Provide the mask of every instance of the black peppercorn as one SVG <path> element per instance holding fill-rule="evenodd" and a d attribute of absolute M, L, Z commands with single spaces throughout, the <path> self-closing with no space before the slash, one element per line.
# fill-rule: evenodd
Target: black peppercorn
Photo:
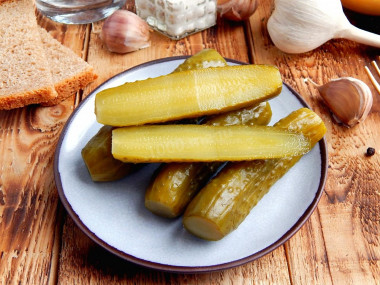
<path fill-rule="evenodd" d="M 368 147 L 366 152 L 366 156 L 373 156 L 375 153 L 375 149 L 371 147 Z"/>

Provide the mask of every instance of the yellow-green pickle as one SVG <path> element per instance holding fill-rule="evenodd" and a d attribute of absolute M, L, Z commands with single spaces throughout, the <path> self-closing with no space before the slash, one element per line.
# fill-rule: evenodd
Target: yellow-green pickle
<path fill-rule="evenodd" d="M 163 166 L 147 188 L 145 195 L 145 207 L 152 212 L 157 215 L 169 218 L 175 218 L 182 214 L 186 206 L 200 189 L 210 178 L 223 163 L 218 162 L 204 163 L 195 162 L 193 163 L 170 163 Z M 212 125 L 224 125 L 224 126 L 241 124 L 248 125 L 267 125 L 270 121 L 272 114 L 270 106 L 268 102 L 263 102 L 256 106 L 226 113 L 209 118 L 205 124 Z"/>
<path fill-rule="evenodd" d="M 174 70 L 174 72 L 178 72 L 182 71 L 189 70 L 201 69 L 211 67 L 220 67 L 228 65 L 226 61 L 216 50 L 212 49 L 204 49 L 199 52 L 188 58 Z"/>
<path fill-rule="evenodd" d="M 210 240 L 219 240 L 237 228 L 262 197 L 269 191 L 270 187 L 286 173 L 302 156 L 295 156 L 286 158 L 248 161 L 244 162 L 230 163 L 195 196 L 186 209 L 183 219 L 184 227 L 193 234 L 203 239 Z M 306 108 L 302 108 L 290 114 L 290 115 L 276 123 L 276 126 L 294 131 L 301 132 L 310 139 L 313 146 L 325 135 L 326 128 L 323 122 L 317 114 Z"/>
<path fill-rule="evenodd" d="M 281 128 L 265 126 L 249 126 L 243 125 L 225 126 L 189 125 L 148 125 L 117 128 L 112 131 L 112 154 L 115 158 L 125 162 L 139 163 L 162 162 L 197 162 L 226 161 L 238 161 L 258 159 L 277 158 L 304 154 L 311 149 L 310 141 L 301 133 L 292 132 Z"/>
<path fill-rule="evenodd" d="M 111 139 L 113 126 L 103 126 L 98 132 L 86 145 L 82 151 L 82 157 L 85 163 L 93 181 L 113 181 L 124 177 L 140 167 L 140 165 L 125 163 L 115 159 L 112 155 L 111 150 Z M 192 69 L 196 69 L 214 66 L 214 67 L 227 65 L 225 60 L 216 50 L 210 49 L 205 49 L 187 59 L 172 72 Z"/>
<path fill-rule="evenodd" d="M 106 89 L 96 94 L 95 101 L 95 111 L 97 121 L 102 124 L 116 126 L 129 126 L 164 122 L 207 115 L 217 114 L 250 106 L 277 96 L 282 90 L 282 79 L 277 67 L 270 65 L 238 65 L 236 66 L 212 67 L 194 70 L 181 71 L 158 77 L 133 82 L 129 82 L 117 87 Z"/>
<path fill-rule="evenodd" d="M 93 181 L 101 182 L 118 180 L 124 177 L 132 172 L 140 166 L 130 163 L 124 163 L 114 158 L 111 153 L 111 145 L 112 127 L 108 126 L 103 126 L 94 137 L 93 136 L 90 140 L 82 150 L 81 154 Z"/>
<path fill-rule="evenodd" d="M 206 163 L 193 162 L 195 163 L 172 163 L 164 164 L 153 179 L 147 189 L 145 195 L 145 207 L 152 212 L 157 215 L 169 218 L 175 218 L 182 214 L 187 205 L 199 190 L 210 178 L 223 163 L 218 162 Z M 257 105 L 239 110 L 219 115 L 211 116 L 207 118 L 205 124 L 214 125 L 235 125 L 239 124 L 254 125 L 267 125 L 271 119 L 272 113 L 269 103 L 264 102 Z M 216 50 L 210 49 L 205 49 L 187 59 L 173 71 L 177 72 L 192 69 L 196 69 L 222 66 L 226 66 L 227 62 Z"/>

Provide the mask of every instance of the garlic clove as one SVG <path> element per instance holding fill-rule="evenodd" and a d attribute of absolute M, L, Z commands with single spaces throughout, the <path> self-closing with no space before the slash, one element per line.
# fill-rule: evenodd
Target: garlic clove
<path fill-rule="evenodd" d="M 109 51 L 117 53 L 126 53 L 138 50 L 150 46 L 150 30 L 148 24 L 136 14 L 126 10 L 118 10 L 105 20 L 100 37 Z"/>
<path fill-rule="evenodd" d="M 309 79 L 309 81 L 315 85 L 324 101 L 333 114 L 336 121 L 340 122 L 349 127 L 351 127 L 363 121 L 368 115 L 371 109 L 373 102 L 372 94 L 370 89 L 363 81 L 350 77 L 343 77 L 341 78 L 332 80 L 324 85 L 318 85 Z"/>
<path fill-rule="evenodd" d="M 222 18 L 223 18 L 234 21 L 242 21 L 247 19 L 256 11 L 257 7 L 257 0 L 218 0 L 217 3 L 217 9 L 218 15 Z"/>

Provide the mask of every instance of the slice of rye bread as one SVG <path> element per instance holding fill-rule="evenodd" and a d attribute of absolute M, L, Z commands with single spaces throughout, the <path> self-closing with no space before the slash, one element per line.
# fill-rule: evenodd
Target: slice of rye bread
<path fill-rule="evenodd" d="M 94 72 L 93 67 L 88 64 L 88 63 L 78 56 L 69 48 L 63 45 L 55 39 L 44 29 L 40 27 L 39 30 L 43 45 L 51 71 L 55 88 L 58 94 L 58 96 L 40 104 L 44 106 L 51 106 L 59 103 L 71 96 L 97 78 L 97 76 Z"/>
<path fill-rule="evenodd" d="M 1 39 L 0 44 L 0 110 L 11 109 L 52 100 L 58 96 L 55 90 L 52 77 L 40 36 L 34 10 L 33 1 L 29 0 L 8 0 L 6 1 L 0 1 L 0 35 Z"/>

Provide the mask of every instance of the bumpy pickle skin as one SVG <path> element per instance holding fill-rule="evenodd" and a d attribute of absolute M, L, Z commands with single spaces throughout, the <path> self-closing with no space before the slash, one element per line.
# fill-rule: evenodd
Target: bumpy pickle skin
<path fill-rule="evenodd" d="M 271 186 L 283 176 L 302 156 L 296 156 L 283 158 L 230 163 L 208 184 L 198 193 L 190 203 L 185 211 L 183 218 L 184 227 L 191 233 L 203 239 L 210 240 L 220 240 L 238 227 L 253 208 L 269 190 Z M 292 113 L 288 116 L 277 123 L 276 126 L 293 131 L 298 131 L 309 137 L 313 146 L 325 135 L 326 128 L 323 122 L 317 114 L 306 108 L 302 108 Z"/>
<path fill-rule="evenodd" d="M 203 50 L 199 52 L 188 58 L 174 70 L 174 72 L 178 72 L 193 69 L 191 70 L 200 69 L 211 67 L 220 67 L 228 65 L 226 61 L 216 50 L 212 49 L 203 49 Z"/>
<path fill-rule="evenodd" d="M 240 125 L 228 126 L 186 125 L 147 125 L 143 126 L 137 126 L 117 128 L 112 131 L 112 154 L 115 158 L 125 162 L 139 163 L 158 162 L 201 162 L 224 161 L 238 161 L 258 159 L 277 158 L 289 156 L 301 155 L 310 150 L 310 140 L 300 133 L 292 132 L 277 127 Z"/>
<path fill-rule="evenodd" d="M 259 125 L 263 126 L 268 125 L 270 121 L 272 116 L 272 111 L 269 102 L 263 102 L 253 106 L 222 114 L 208 117 L 205 123 L 206 125 L 221 126 L 245 125 L 250 126 Z"/>
<path fill-rule="evenodd" d="M 195 163 L 170 163 L 163 166 L 151 182 L 146 191 L 145 196 L 145 206 L 148 210 L 157 215 L 168 218 L 175 218 L 181 215 L 190 201 L 200 189 L 210 178 L 223 163 L 219 162 L 203 163 Z M 263 102 L 256 106 L 235 111 L 224 114 L 218 115 L 208 119 L 204 124 L 213 125 L 237 125 L 241 124 L 248 125 L 266 125 L 270 122 L 272 114 L 271 108 L 269 102 Z"/>
<path fill-rule="evenodd" d="M 91 138 L 81 152 L 82 157 L 85 163 L 90 175 L 92 180 L 96 182 L 101 182 L 112 181 L 120 179 L 131 173 L 140 167 L 134 164 L 127 164 L 120 161 L 114 158 L 111 153 L 111 145 L 112 127 L 108 126 L 103 126 L 94 137 Z"/>
<path fill-rule="evenodd" d="M 102 124 L 116 126 L 123 126 L 140 125 L 150 123 L 157 123 L 221 113 L 238 109 L 265 101 L 278 95 L 282 88 L 282 79 L 277 67 L 269 65 L 239 65 L 235 66 L 214 67 L 177 72 L 154 78 L 126 83 L 120 86 L 104 90 L 98 93 L 95 98 L 95 111 L 97 121 Z"/>
<path fill-rule="evenodd" d="M 148 187 L 145 194 L 145 207 L 153 213 L 159 216 L 167 218 L 175 218 L 182 214 L 187 205 L 203 185 L 207 182 L 209 178 L 223 163 L 169 163 L 162 166 L 157 175 Z"/>

